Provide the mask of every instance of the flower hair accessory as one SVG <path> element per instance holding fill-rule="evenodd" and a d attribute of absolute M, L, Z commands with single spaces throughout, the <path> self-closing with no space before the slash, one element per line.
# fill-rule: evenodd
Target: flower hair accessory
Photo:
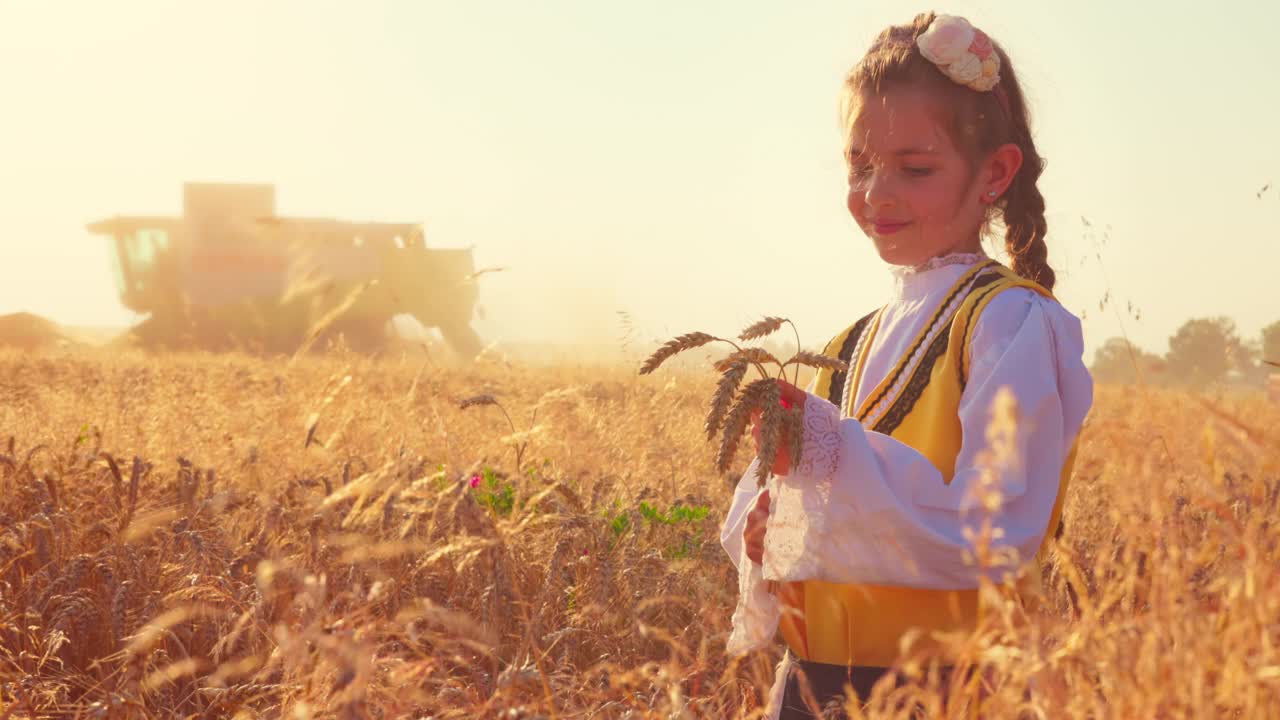
<path fill-rule="evenodd" d="M 916 43 L 922 55 L 933 63 L 954 82 L 981 92 L 991 91 L 996 88 L 1000 78 L 1001 61 L 989 37 L 962 17 L 939 15 L 932 22 L 925 32 L 917 36 Z"/>

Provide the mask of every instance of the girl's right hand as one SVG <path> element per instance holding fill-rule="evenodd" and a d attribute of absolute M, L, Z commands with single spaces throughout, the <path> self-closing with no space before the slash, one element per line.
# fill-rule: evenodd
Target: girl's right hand
<path fill-rule="evenodd" d="M 791 441 L 788 430 L 784 427 L 778 441 L 774 463 L 771 469 L 771 474 L 782 477 L 788 475 L 791 465 Z M 797 406 L 803 415 L 808 396 L 806 392 L 793 385 L 782 380 L 778 380 L 780 391 L 780 402 L 783 408 L 790 409 Z M 761 409 L 757 408 L 751 412 L 751 433 L 756 449 L 757 457 L 760 453 L 761 445 L 761 434 L 760 423 L 762 415 Z"/>
<path fill-rule="evenodd" d="M 752 562 L 762 565 L 763 546 L 766 530 L 766 522 L 769 514 L 770 502 L 769 492 L 765 490 L 759 496 L 755 506 L 748 514 L 743 536 L 747 556 Z"/>

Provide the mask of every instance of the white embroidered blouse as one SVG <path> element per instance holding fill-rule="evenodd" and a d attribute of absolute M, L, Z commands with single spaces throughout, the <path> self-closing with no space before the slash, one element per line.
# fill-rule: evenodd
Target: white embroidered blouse
<path fill-rule="evenodd" d="M 915 449 L 843 416 L 839 407 L 811 393 L 806 404 L 802 463 L 785 478 L 770 478 L 771 509 L 766 528 L 763 568 L 746 558 L 742 534 L 758 493 L 754 461 L 739 483 L 721 533 L 721 542 L 740 572 L 740 593 L 728 649 L 733 655 L 767 645 L 776 633 L 780 607 L 763 581 L 822 580 L 841 583 L 868 583 L 936 589 L 977 588 L 980 569 L 970 561 L 974 487 L 985 474 L 993 475 L 1003 502 L 993 519 L 1003 533 L 997 544 L 1025 561 L 1036 556 L 1057 495 L 1061 469 L 1092 402 L 1092 379 L 1084 363 L 1080 321 L 1056 302 L 1020 287 L 997 294 L 980 316 L 971 340 L 972 365 L 959 410 L 964 439 L 951 484 L 944 484 L 937 468 Z M 867 353 L 866 367 L 854 399 L 857 407 L 892 369 L 955 282 L 986 255 L 949 255 L 917 268 L 895 268 L 895 287 Z M 994 398 L 1003 386 L 1013 393 L 1019 416 L 1013 458 L 992 474 L 980 466 Z M 779 684 L 786 676 L 779 667 Z"/>

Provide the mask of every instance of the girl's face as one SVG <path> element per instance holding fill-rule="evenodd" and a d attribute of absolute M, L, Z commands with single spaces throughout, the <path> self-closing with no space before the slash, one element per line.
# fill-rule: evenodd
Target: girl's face
<path fill-rule="evenodd" d="M 935 105 L 920 89 L 904 86 L 881 95 L 864 93 L 851 129 L 848 209 L 864 233 L 871 238 L 883 260 L 894 265 L 915 265 L 950 252 L 978 252 L 981 232 L 985 210 L 982 195 L 989 190 L 981 172 L 976 173 L 935 117 Z M 990 187 L 1002 191 L 1005 186 L 998 183 Z"/>

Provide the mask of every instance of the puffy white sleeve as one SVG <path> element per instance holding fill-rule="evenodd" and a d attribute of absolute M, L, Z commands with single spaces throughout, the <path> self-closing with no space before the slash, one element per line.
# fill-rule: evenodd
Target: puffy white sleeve
<path fill-rule="evenodd" d="M 771 511 L 765 539 L 763 578 L 780 580 L 811 579 L 943 589 L 976 588 L 982 570 L 974 561 L 974 533 L 987 521 L 998 531 L 992 544 L 999 558 L 984 571 L 994 576 L 1034 557 L 1045 534 L 1058 491 L 1063 464 L 1092 403 L 1093 383 L 1084 362 L 1080 322 L 1057 303 L 1020 287 L 997 294 L 981 315 L 971 340 L 969 380 L 958 407 L 964 436 L 952 482 L 945 485 L 938 469 L 916 450 L 886 435 L 866 430 L 855 419 L 841 419 L 838 407 L 811 393 L 806 405 L 803 463 L 787 477 L 773 479 Z M 1016 426 L 991 426 L 993 404 L 1004 387 L 1016 403 Z M 999 498 L 998 505 L 983 504 L 982 499 Z"/>

